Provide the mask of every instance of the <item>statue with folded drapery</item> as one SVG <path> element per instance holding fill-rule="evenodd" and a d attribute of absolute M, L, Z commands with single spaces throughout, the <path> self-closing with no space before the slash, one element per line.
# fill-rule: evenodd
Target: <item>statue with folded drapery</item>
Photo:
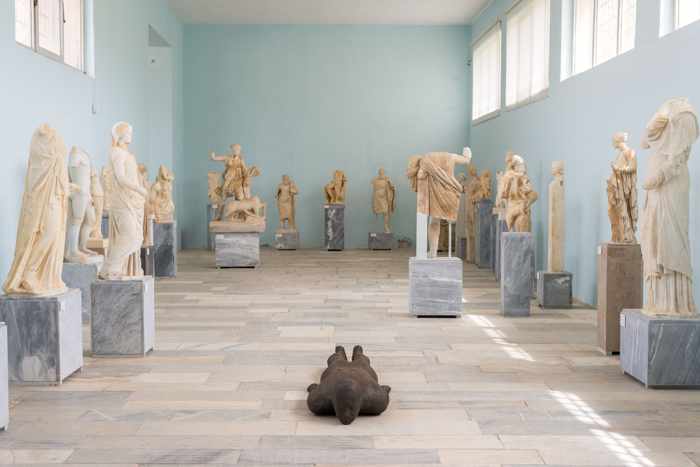
<path fill-rule="evenodd" d="M 394 186 L 390 179 L 386 176 L 383 168 L 380 168 L 377 177 L 374 178 L 371 183 L 373 189 L 372 204 L 372 210 L 375 215 L 383 215 L 384 221 L 384 233 L 391 233 L 390 219 L 395 209 L 395 205 L 396 191 Z"/>
<path fill-rule="evenodd" d="M 612 242 L 619 243 L 637 243 L 636 232 L 638 217 L 637 192 L 637 162 L 635 151 L 627 146 L 628 133 L 618 132 L 613 137 L 613 146 L 618 152 L 614 161 L 611 165 L 613 174 L 607 179 L 608 213 L 611 225 L 612 237 Z"/>
<path fill-rule="evenodd" d="M 502 195 L 506 202 L 505 218 L 507 226 L 509 232 L 531 232 L 531 206 L 538 200 L 538 194 L 533 188 L 530 180 L 527 174 L 526 166 L 523 158 L 518 155 L 514 155 L 512 159 L 512 168 L 504 174 Z"/>

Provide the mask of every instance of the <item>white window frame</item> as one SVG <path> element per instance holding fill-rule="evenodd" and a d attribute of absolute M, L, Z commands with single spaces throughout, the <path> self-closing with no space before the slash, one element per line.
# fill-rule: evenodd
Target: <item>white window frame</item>
<path fill-rule="evenodd" d="M 472 68 L 473 72 L 472 81 L 472 124 L 476 125 L 499 115 L 503 104 L 502 79 L 502 72 L 503 66 L 502 62 L 503 40 L 503 33 L 500 19 L 495 24 L 484 31 L 478 39 L 473 43 L 472 50 Z M 476 117 L 475 114 L 476 104 L 475 97 L 477 95 L 476 84 L 477 84 L 476 77 L 476 52 L 479 46 L 489 39 L 492 34 L 497 34 L 498 47 L 497 72 L 497 98 L 498 102 L 496 108 Z"/>
<path fill-rule="evenodd" d="M 679 4 L 680 0 L 672 0 L 673 16 L 673 31 L 678 30 L 695 23 L 695 22 L 700 21 L 700 16 L 686 24 L 681 25 L 680 18 L 680 9 Z"/>

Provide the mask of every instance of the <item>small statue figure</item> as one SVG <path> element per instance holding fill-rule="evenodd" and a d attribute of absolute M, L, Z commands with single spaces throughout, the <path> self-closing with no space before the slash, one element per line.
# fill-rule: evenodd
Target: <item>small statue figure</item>
<path fill-rule="evenodd" d="M 554 178 L 549 186 L 548 225 L 548 266 L 547 270 L 550 272 L 564 272 L 565 215 L 564 161 L 553 161 L 551 171 Z"/>
<path fill-rule="evenodd" d="M 635 151 L 627 146 L 628 133 L 618 132 L 613 137 L 613 146 L 618 152 L 615 161 L 611 163 L 612 173 L 607 181 L 608 213 L 611 225 L 612 237 L 612 242 L 619 243 L 637 243 L 636 232 L 638 217 L 637 192 L 637 161 Z"/>
<path fill-rule="evenodd" d="M 507 227 L 510 232 L 531 232 L 531 206 L 538 198 L 538 194 L 534 190 L 527 174 L 524 160 L 518 155 L 514 155 L 512 161 L 513 168 L 504 175 L 503 197 L 507 200 L 506 212 L 505 214 Z"/>
<path fill-rule="evenodd" d="M 81 149 L 73 147 L 69 156 L 68 170 L 71 187 L 71 192 L 69 198 L 69 211 L 66 241 L 65 261 L 71 263 L 87 264 L 92 263 L 98 263 L 102 261 L 102 257 L 91 251 L 87 247 L 87 243 L 94 225 L 96 213 L 91 198 L 91 177 L 92 173 L 90 157 Z"/>
<path fill-rule="evenodd" d="M 102 219 L 104 211 L 105 201 L 105 195 L 103 187 L 102 188 L 101 178 L 94 167 L 92 167 L 90 181 L 91 179 L 90 192 L 95 213 L 95 217 L 89 239 L 103 240 L 102 227 Z"/>
<path fill-rule="evenodd" d="M 336 170 L 331 181 L 324 187 L 324 191 L 326 199 L 326 203 L 331 204 L 344 204 L 345 200 L 347 184 L 347 178 L 343 172 L 339 170 Z"/>
<path fill-rule="evenodd" d="M 372 207 L 375 215 L 383 215 L 384 219 L 384 233 L 391 233 L 390 219 L 395 209 L 395 201 L 396 191 L 394 186 L 390 179 L 386 176 L 383 168 L 380 168 L 377 177 L 374 178 L 371 183 L 373 190 L 373 200 Z"/>
<path fill-rule="evenodd" d="M 155 183 L 151 186 L 150 195 L 150 201 L 151 209 L 155 217 L 155 222 L 160 223 L 170 223 L 174 221 L 174 216 L 175 206 L 172 197 L 172 185 L 175 178 L 172 172 L 165 166 L 161 164 Z"/>
<path fill-rule="evenodd" d="M 513 163 L 513 158 L 515 154 L 511 151 L 507 151 L 505 158 L 505 170 L 497 172 L 497 191 L 494 206 L 494 210 L 498 215 L 499 220 L 505 220 L 505 215 L 507 200 L 503 197 L 503 192 L 506 178 L 506 174 L 513 171 L 514 168 Z"/>
<path fill-rule="evenodd" d="M 487 170 L 482 173 L 478 180 L 478 191 L 476 194 L 476 202 L 487 199 L 491 198 L 492 191 L 491 180 L 491 172 Z"/>
<path fill-rule="evenodd" d="M 208 174 L 208 193 L 209 203 L 214 206 L 220 206 L 223 202 L 223 190 L 221 182 L 221 175 L 219 172 L 210 171 Z"/>
<path fill-rule="evenodd" d="M 307 405 L 311 412 L 317 415 L 335 415 L 345 425 L 349 425 L 360 415 L 379 415 L 385 411 L 389 404 L 389 394 L 391 390 L 390 386 L 379 385 L 377 373 L 371 367 L 369 358 L 364 355 L 362 347 L 358 346 L 354 348 L 351 362 L 348 361 L 345 349 L 341 346 L 337 346 L 334 354 L 330 356 L 327 362 L 328 367 L 322 374 L 320 384 L 313 384 L 308 387 Z"/>
<path fill-rule="evenodd" d="M 260 175 L 259 169 L 255 166 L 248 168 L 246 165 L 241 151 L 242 149 L 240 144 L 233 144 L 231 147 L 231 155 L 217 156 L 213 151 L 210 156 L 213 161 L 224 162 L 225 168 L 223 177 L 222 196 L 225 200 L 230 197 L 237 201 L 249 200 L 252 197 L 251 192 L 251 179 Z"/>
<path fill-rule="evenodd" d="M 141 163 L 138 166 L 140 184 L 148 194 L 144 207 L 143 232 L 143 247 L 148 248 L 154 246 L 154 239 L 152 229 L 152 223 L 151 221 L 154 217 L 154 208 L 151 201 L 150 196 L 151 187 L 152 185 L 149 179 L 149 174 L 146 165 Z"/>
<path fill-rule="evenodd" d="M 277 202 L 279 214 L 280 226 L 279 231 L 296 231 L 295 212 L 295 202 L 296 196 L 299 192 L 298 188 L 288 175 L 283 175 L 282 181 L 278 186 L 275 198 Z"/>

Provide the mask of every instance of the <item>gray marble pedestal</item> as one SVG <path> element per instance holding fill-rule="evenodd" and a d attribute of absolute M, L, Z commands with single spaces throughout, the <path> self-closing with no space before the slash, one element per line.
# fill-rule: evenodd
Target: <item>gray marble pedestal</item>
<path fill-rule="evenodd" d="M 573 300 L 572 291 L 572 274 L 567 272 L 559 272 L 559 273 L 543 271 L 537 272 L 537 299 L 540 306 L 545 309 L 550 308 L 563 309 L 570 308 Z"/>
<path fill-rule="evenodd" d="M 456 237 L 455 256 L 466 262 L 467 256 L 467 237 Z"/>
<path fill-rule="evenodd" d="M 141 247 L 141 264 L 144 275 L 154 276 L 155 270 L 155 252 L 153 247 Z"/>
<path fill-rule="evenodd" d="M 255 232 L 217 233 L 215 239 L 215 260 L 217 268 L 251 268 L 260 265 L 260 233 Z"/>
<path fill-rule="evenodd" d="M 327 251 L 342 251 L 344 248 L 344 236 L 345 226 L 344 219 L 345 205 L 337 204 L 326 204 L 324 207 L 324 246 Z"/>
<path fill-rule="evenodd" d="M 9 387 L 8 358 L 8 340 L 7 327 L 5 323 L 0 323 L 0 429 L 7 430 L 9 423 Z"/>
<path fill-rule="evenodd" d="M 171 222 L 169 223 L 154 223 L 154 244 L 153 248 L 154 256 L 154 277 L 175 277 L 177 274 L 177 222 Z"/>
<path fill-rule="evenodd" d="M 461 259 L 442 257 L 441 258 L 427 259 L 409 258 L 409 312 L 420 317 L 438 316 L 459 317 L 463 308 L 462 302 L 463 294 L 463 268 Z"/>
<path fill-rule="evenodd" d="M 91 311 L 91 284 L 96 281 L 98 273 L 101 267 L 101 263 L 97 264 L 64 263 L 62 274 L 62 278 L 67 287 L 80 290 L 81 294 L 82 314 L 82 323 L 89 323 Z"/>
<path fill-rule="evenodd" d="M 15 296 L 0 296 L 0 322 L 5 322 L 7 326 L 9 365 L 9 377 L 11 381 L 23 384 L 59 384 L 82 367 L 83 361 L 81 292 L 76 289 L 69 289 L 65 294 L 49 297 Z"/>
<path fill-rule="evenodd" d="M 298 250 L 300 242 L 299 237 L 299 231 L 294 231 L 286 230 L 276 232 L 275 237 L 275 241 L 274 245 L 277 250 Z"/>
<path fill-rule="evenodd" d="M 700 318 L 681 318 L 666 316 L 648 316 L 637 310 L 626 309 L 622 312 L 620 320 L 620 361 L 623 372 L 631 376 L 649 387 L 684 388 L 700 388 Z"/>
<path fill-rule="evenodd" d="M 207 249 L 214 252 L 215 244 L 215 233 L 210 231 L 210 223 L 218 218 L 219 210 L 219 206 L 208 203 L 207 206 L 207 221 L 206 225 L 207 231 Z"/>
<path fill-rule="evenodd" d="M 391 250 L 394 248 L 395 242 L 393 233 L 376 232 L 372 232 L 368 234 L 368 250 Z"/>
<path fill-rule="evenodd" d="M 499 281 L 501 280 L 501 242 L 502 234 L 508 231 L 506 221 L 498 218 L 497 223 L 495 243 L 495 272 L 496 280 Z"/>
<path fill-rule="evenodd" d="M 491 235 L 492 231 L 491 226 L 492 220 L 493 202 L 487 199 L 479 201 L 476 210 L 476 239 L 475 243 L 476 249 L 476 257 L 475 259 L 477 267 L 487 269 L 491 267 L 491 260 L 493 253 L 493 243 L 491 239 Z"/>
<path fill-rule="evenodd" d="M 490 226 L 491 226 L 490 240 L 491 242 L 490 251 L 491 249 L 490 267 L 491 271 L 495 274 L 496 262 L 497 250 L 496 246 L 498 225 L 498 215 L 492 213 Z"/>
<path fill-rule="evenodd" d="M 532 296 L 534 244 L 534 238 L 532 233 L 514 233 L 508 232 L 501 235 L 501 282 L 500 286 L 501 300 L 501 311 L 503 315 L 517 317 L 530 315 L 530 304 Z"/>
<path fill-rule="evenodd" d="M 108 281 L 99 280 L 92 285 L 92 314 L 91 325 L 92 351 L 94 356 L 123 357 L 143 356 L 154 348 L 155 336 L 155 284 L 153 276 L 146 276 L 137 279 Z"/>

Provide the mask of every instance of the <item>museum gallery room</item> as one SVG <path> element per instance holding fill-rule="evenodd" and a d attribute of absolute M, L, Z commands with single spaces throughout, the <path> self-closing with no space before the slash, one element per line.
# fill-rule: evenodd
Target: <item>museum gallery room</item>
<path fill-rule="evenodd" d="M 700 141 L 699 0 L 5 0 L 0 9 L 0 78 L 5 170 L 0 175 L 0 464 L 124 467 L 206 465 L 325 467 L 413 466 L 494 467 L 521 466 L 700 467 L 700 297 L 692 269 L 700 264 Z"/>

